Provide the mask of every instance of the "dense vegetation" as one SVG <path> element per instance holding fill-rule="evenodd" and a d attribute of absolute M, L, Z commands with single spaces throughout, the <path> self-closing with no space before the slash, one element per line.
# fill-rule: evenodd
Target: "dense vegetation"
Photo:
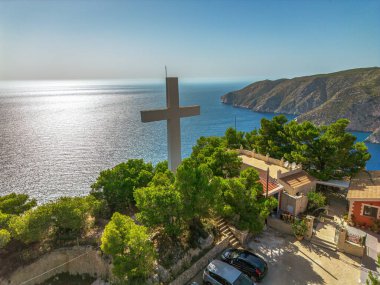
<path fill-rule="evenodd" d="M 163 235 L 173 243 L 184 240 L 190 245 L 197 245 L 200 236 L 204 237 L 206 220 L 221 216 L 241 230 L 247 230 L 256 234 L 262 231 L 266 218 L 278 202 L 273 198 L 265 198 L 258 174 L 255 170 L 251 168 L 241 171 L 242 162 L 235 149 L 241 146 L 247 149 L 254 149 L 261 153 L 302 163 L 306 170 L 320 178 L 326 179 L 352 174 L 365 165 L 370 156 L 362 143 L 355 143 L 355 137 L 345 131 L 348 121 L 341 120 L 327 127 L 317 127 L 310 123 L 287 122 L 285 116 L 278 116 L 271 120 L 262 119 L 261 128 L 248 133 L 238 132 L 231 128 L 227 130 L 224 137 L 201 137 L 197 142 L 190 157 L 183 160 L 174 174 L 169 170 L 166 162 L 161 162 L 154 166 L 139 159 L 131 159 L 101 173 L 93 185 L 90 195 L 83 197 L 63 197 L 55 201 L 37 206 L 36 201 L 23 194 L 12 194 L 0 197 L 0 249 L 6 250 L 12 242 L 21 243 L 26 247 L 37 243 L 62 245 L 86 235 L 96 227 L 104 231 L 99 244 L 103 252 L 113 257 L 114 273 L 122 282 L 145 279 L 152 271 L 157 255 L 157 244 L 151 240 L 152 233 Z M 316 194 L 310 194 L 311 208 L 317 208 L 325 203 L 324 197 Z"/>
<path fill-rule="evenodd" d="M 314 176 L 322 180 L 337 179 L 354 174 L 365 167 L 366 163 L 371 157 L 364 143 L 360 142 L 356 142 L 356 137 L 350 133 L 346 131 L 349 121 L 345 119 L 341 119 L 327 126 L 317 126 L 309 122 L 298 123 L 294 121 L 289 122 L 285 116 L 281 115 L 273 118 L 272 120 L 262 119 L 261 124 L 261 128 L 248 133 L 236 132 L 232 129 L 227 130 L 226 135 L 227 147 L 234 148 L 241 145 L 247 149 L 253 149 L 262 154 L 269 154 L 270 156 L 278 159 L 285 158 L 286 160 L 302 164 L 304 169 Z"/>

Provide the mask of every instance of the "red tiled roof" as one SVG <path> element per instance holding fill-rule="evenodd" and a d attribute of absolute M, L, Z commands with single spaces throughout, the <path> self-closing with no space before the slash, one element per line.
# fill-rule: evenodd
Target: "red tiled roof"
<path fill-rule="evenodd" d="M 267 185 L 267 175 L 265 171 L 258 171 L 259 173 L 260 182 L 263 186 L 263 192 L 265 193 Z M 277 188 L 281 186 L 280 184 L 276 182 L 277 181 L 272 178 L 273 177 L 269 177 L 268 190 L 269 195 L 270 193 L 270 192 Z"/>

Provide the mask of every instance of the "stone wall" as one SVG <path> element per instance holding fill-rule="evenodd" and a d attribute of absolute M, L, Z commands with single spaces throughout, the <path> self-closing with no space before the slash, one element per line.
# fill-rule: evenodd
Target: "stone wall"
<path fill-rule="evenodd" d="M 282 159 L 281 160 L 273 158 L 268 155 L 263 155 L 254 151 L 255 150 L 251 151 L 242 149 L 238 149 L 237 152 L 242 155 L 245 155 L 249 157 L 255 158 L 259 160 L 265 161 L 271 164 L 277 165 L 283 167 L 285 167 L 285 161 L 286 160 Z M 303 169 L 301 164 L 297 165 L 296 165 L 295 169 L 291 170 L 291 167 L 289 166 L 286 168 L 289 169 L 291 173 L 296 173 Z M 291 164 L 290 162 L 289 165 Z"/>
<path fill-rule="evenodd" d="M 271 217 L 269 216 L 267 219 L 267 225 L 272 228 L 282 233 L 290 235 L 293 235 L 291 224 L 287 223 L 286 223 L 280 219 Z"/>
<path fill-rule="evenodd" d="M 228 245 L 228 240 L 229 239 L 225 238 L 217 244 L 205 255 L 197 261 L 188 269 L 181 274 L 173 281 L 168 285 L 181 285 L 185 284 L 191 280 L 196 274 L 202 270 L 207 266 L 209 262 L 213 260 L 215 256 L 222 252 Z"/>
<path fill-rule="evenodd" d="M 243 246 L 247 244 L 249 237 L 250 239 L 250 235 L 248 231 L 249 230 L 241 231 L 239 230 L 235 227 L 231 225 L 228 225 L 229 228 L 233 234 L 239 241 Z"/>
<path fill-rule="evenodd" d="M 306 210 L 308 202 L 308 200 L 307 196 L 303 195 L 299 196 L 293 196 L 285 192 L 283 192 L 281 196 L 281 202 L 280 209 L 284 211 L 288 211 L 289 213 L 289 209 L 288 206 L 291 206 L 293 208 L 293 212 L 291 214 L 296 216 L 301 213 L 302 213 Z"/>
<path fill-rule="evenodd" d="M 364 246 L 347 241 L 347 231 L 345 228 L 341 228 L 338 237 L 337 245 L 337 249 L 341 252 L 347 253 L 353 255 L 353 256 L 362 257 L 364 254 L 365 250 L 365 246 Z"/>
<path fill-rule="evenodd" d="M 31 264 L 19 268 L 8 276 L 7 278 L 0 278 L 0 285 L 19 285 L 29 280 L 28 285 L 38 284 L 56 275 L 57 274 L 66 272 L 73 275 L 80 274 L 88 274 L 92 277 L 106 279 L 110 276 L 110 264 L 106 260 L 102 258 L 101 252 L 91 247 L 79 246 L 81 247 L 64 248 L 55 250 L 46 254 Z"/>

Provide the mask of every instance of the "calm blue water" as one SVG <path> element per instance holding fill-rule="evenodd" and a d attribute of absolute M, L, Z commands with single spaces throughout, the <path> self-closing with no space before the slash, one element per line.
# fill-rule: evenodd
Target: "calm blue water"
<path fill-rule="evenodd" d="M 141 158 L 154 163 L 166 159 L 167 155 L 166 142 L 166 122 L 141 123 L 139 110 L 165 107 L 164 84 L 132 83 L 125 84 L 93 83 L 20 84 L 12 85 L 3 82 L 0 88 L 0 195 L 15 191 L 21 193 L 27 193 L 36 198 L 41 202 L 65 195 L 82 195 L 87 193 L 101 170 L 111 167 L 130 158 Z M 181 105 L 201 104 L 201 116 L 182 119 L 182 142 L 183 158 L 191 154 L 191 148 L 200 136 L 222 135 L 227 127 L 234 126 L 235 116 L 238 130 L 247 131 L 259 127 L 261 118 L 272 118 L 274 114 L 257 113 L 244 109 L 233 108 L 220 102 L 220 96 L 228 92 L 245 86 L 248 82 L 236 83 L 180 83 Z M 380 169 L 380 145 L 367 144 L 373 157 L 368 164 L 368 169 Z M 359 133 L 359 140 L 363 140 L 368 134 Z"/>

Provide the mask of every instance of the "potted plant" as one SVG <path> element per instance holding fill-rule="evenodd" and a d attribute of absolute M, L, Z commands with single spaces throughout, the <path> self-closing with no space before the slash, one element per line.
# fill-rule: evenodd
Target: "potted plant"
<path fill-rule="evenodd" d="M 292 229 L 295 236 L 299 241 L 303 239 L 305 234 L 306 234 L 307 228 L 306 220 L 302 219 L 303 220 L 295 219 L 292 225 Z"/>

